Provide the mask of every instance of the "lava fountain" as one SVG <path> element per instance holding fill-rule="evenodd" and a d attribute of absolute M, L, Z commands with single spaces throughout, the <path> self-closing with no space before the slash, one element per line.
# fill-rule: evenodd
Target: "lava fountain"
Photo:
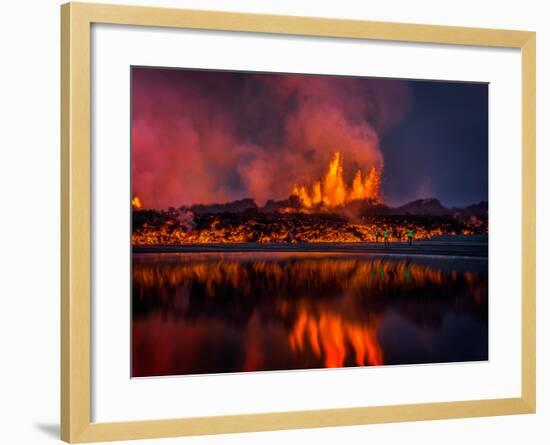
<path fill-rule="evenodd" d="M 324 177 L 316 182 L 310 187 L 302 185 L 294 185 L 291 192 L 294 195 L 298 196 L 303 207 L 307 208 L 311 208 L 316 206 L 320 207 L 331 208 L 343 205 L 351 201 L 368 199 L 378 201 L 380 192 L 380 171 L 373 166 L 367 174 L 358 169 L 351 184 L 347 185 L 344 178 L 343 157 L 340 152 L 335 152 Z"/>

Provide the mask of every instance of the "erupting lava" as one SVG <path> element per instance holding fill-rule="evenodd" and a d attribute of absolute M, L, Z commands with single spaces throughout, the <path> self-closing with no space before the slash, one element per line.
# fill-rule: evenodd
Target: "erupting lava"
<path fill-rule="evenodd" d="M 260 208 L 252 197 L 231 202 L 208 205 L 199 204 L 188 207 L 170 208 L 166 211 L 144 208 L 140 199 L 135 195 L 132 200 L 133 215 L 132 240 L 133 245 L 161 245 L 245 243 L 354 243 L 382 241 L 382 232 L 387 231 L 388 240 L 392 242 L 407 242 L 407 234 L 411 229 L 415 240 L 444 235 L 487 233 L 487 217 L 482 203 L 462 209 L 447 209 L 437 200 L 420 200 L 401 207 L 392 208 L 381 202 L 380 193 L 382 165 L 374 164 L 368 172 L 357 170 L 352 180 L 345 179 L 342 153 L 335 152 L 325 175 L 311 186 L 295 185 L 289 198 L 277 201 L 270 200 Z"/>
<path fill-rule="evenodd" d="M 374 200 L 378 201 L 380 189 L 380 172 L 373 166 L 368 174 L 364 174 L 358 169 L 350 187 L 345 183 L 343 171 L 343 160 L 340 152 L 335 152 L 331 161 L 327 172 L 324 178 L 315 182 L 309 191 L 306 186 L 299 185 L 295 185 L 292 190 L 292 194 L 298 196 L 302 205 L 306 208 L 319 207 L 331 208 L 343 205 L 351 201 L 366 199 Z"/>

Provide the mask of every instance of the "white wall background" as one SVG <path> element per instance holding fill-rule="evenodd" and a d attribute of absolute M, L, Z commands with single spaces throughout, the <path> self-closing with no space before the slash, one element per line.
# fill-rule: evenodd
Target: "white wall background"
<path fill-rule="evenodd" d="M 0 308 L 0 414 L 1 418 L 0 443 L 17 444 L 43 444 L 57 441 L 59 416 L 59 84 L 59 0 L 28 0 L 3 4 L 0 48 L 0 298 L 4 304 Z M 550 263 L 548 249 L 550 238 L 546 222 L 550 215 L 550 200 L 544 198 L 550 187 L 550 175 L 544 173 L 550 166 L 547 147 L 550 142 L 550 130 L 546 122 L 550 113 L 548 101 L 550 70 L 550 16 L 546 11 L 546 2 L 531 0 L 519 2 L 464 0 L 458 2 L 391 0 L 385 2 L 268 0 L 257 2 L 242 0 L 179 0 L 145 1 L 133 0 L 135 4 L 301 15 L 534 30 L 538 32 L 538 194 L 538 277 L 538 413 L 533 415 L 351 427 L 144 441 L 140 444 L 232 444 L 327 443 L 336 442 L 349 444 L 384 443 L 461 444 L 486 442 L 504 444 L 520 443 L 547 444 L 550 436 L 549 344 L 550 330 L 544 319 L 549 313 L 550 284 L 544 278 Z M 124 1 L 111 0 L 112 3 L 129 3 Z"/>

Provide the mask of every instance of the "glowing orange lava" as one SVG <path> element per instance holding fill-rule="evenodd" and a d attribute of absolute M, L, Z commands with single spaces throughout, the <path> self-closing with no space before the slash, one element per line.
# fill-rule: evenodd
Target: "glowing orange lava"
<path fill-rule="evenodd" d="M 349 345 L 354 353 L 355 363 L 359 366 L 370 365 L 374 366 L 383 364 L 383 356 L 382 349 L 379 343 L 377 333 L 377 326 L 364 325 L 345 320 L 337 314 L 327 311 L 315 316 L 302 309 L 289 337 L 290 348 L 294 351 L 302 351 L 307 343 L 316 356 L 324 358 L 324 364 L 326 368 L 343 367 L 346 357 L 350 353 Z"/>
<path fill-rule="evenodd" d="M 347 185 L 344 180 L 343 163 L 343 158 L 340 152 L 335 152 L 332 160 L 329 165 L 328 170 L 324 178 L 315 182 L 311 188 L 301 185 L 295 185 L 292 189 L 292 194 L 298 196 L 302 205 L 308 209 L 316 206 L 330 208 L 340 206 L 354 200 L 369 199 L 378 200 L 380 191 L 380 172 L 373 166 L 367 174 L 362 173 L 361 170 L 357 170 L 351 185 Z"/>

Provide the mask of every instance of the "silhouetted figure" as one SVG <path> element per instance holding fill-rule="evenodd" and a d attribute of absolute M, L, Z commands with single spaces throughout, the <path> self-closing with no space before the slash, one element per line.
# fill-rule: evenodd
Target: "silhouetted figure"
<path fill-rule="evenodd" d="M 413 238 L 414 232 L 413 234 L 413 229 L 409 228 L 408 230 L 407 228 L 407 237 L 409 246 L 413 245 L 412 244 Z"/>
<path fill-rule="evenodd" d="M 384 247 L 389 247 L 389 230 L 386 228 L 385 228 L 383 233 L 384 241 Z"/>
<path fill-rule="evenodd" d="M 376 243 L 378 243 L 378 241 L 381 235 L 380 230 L 379 232 L 378 227 L 375 232 L 375 235 Z"/>
<path fill-rule="evenodd" d="M 391 232 L 392 237 L 397 240 L 399 240 L 399 233 L 398 229 L 394 227 Z"/>

